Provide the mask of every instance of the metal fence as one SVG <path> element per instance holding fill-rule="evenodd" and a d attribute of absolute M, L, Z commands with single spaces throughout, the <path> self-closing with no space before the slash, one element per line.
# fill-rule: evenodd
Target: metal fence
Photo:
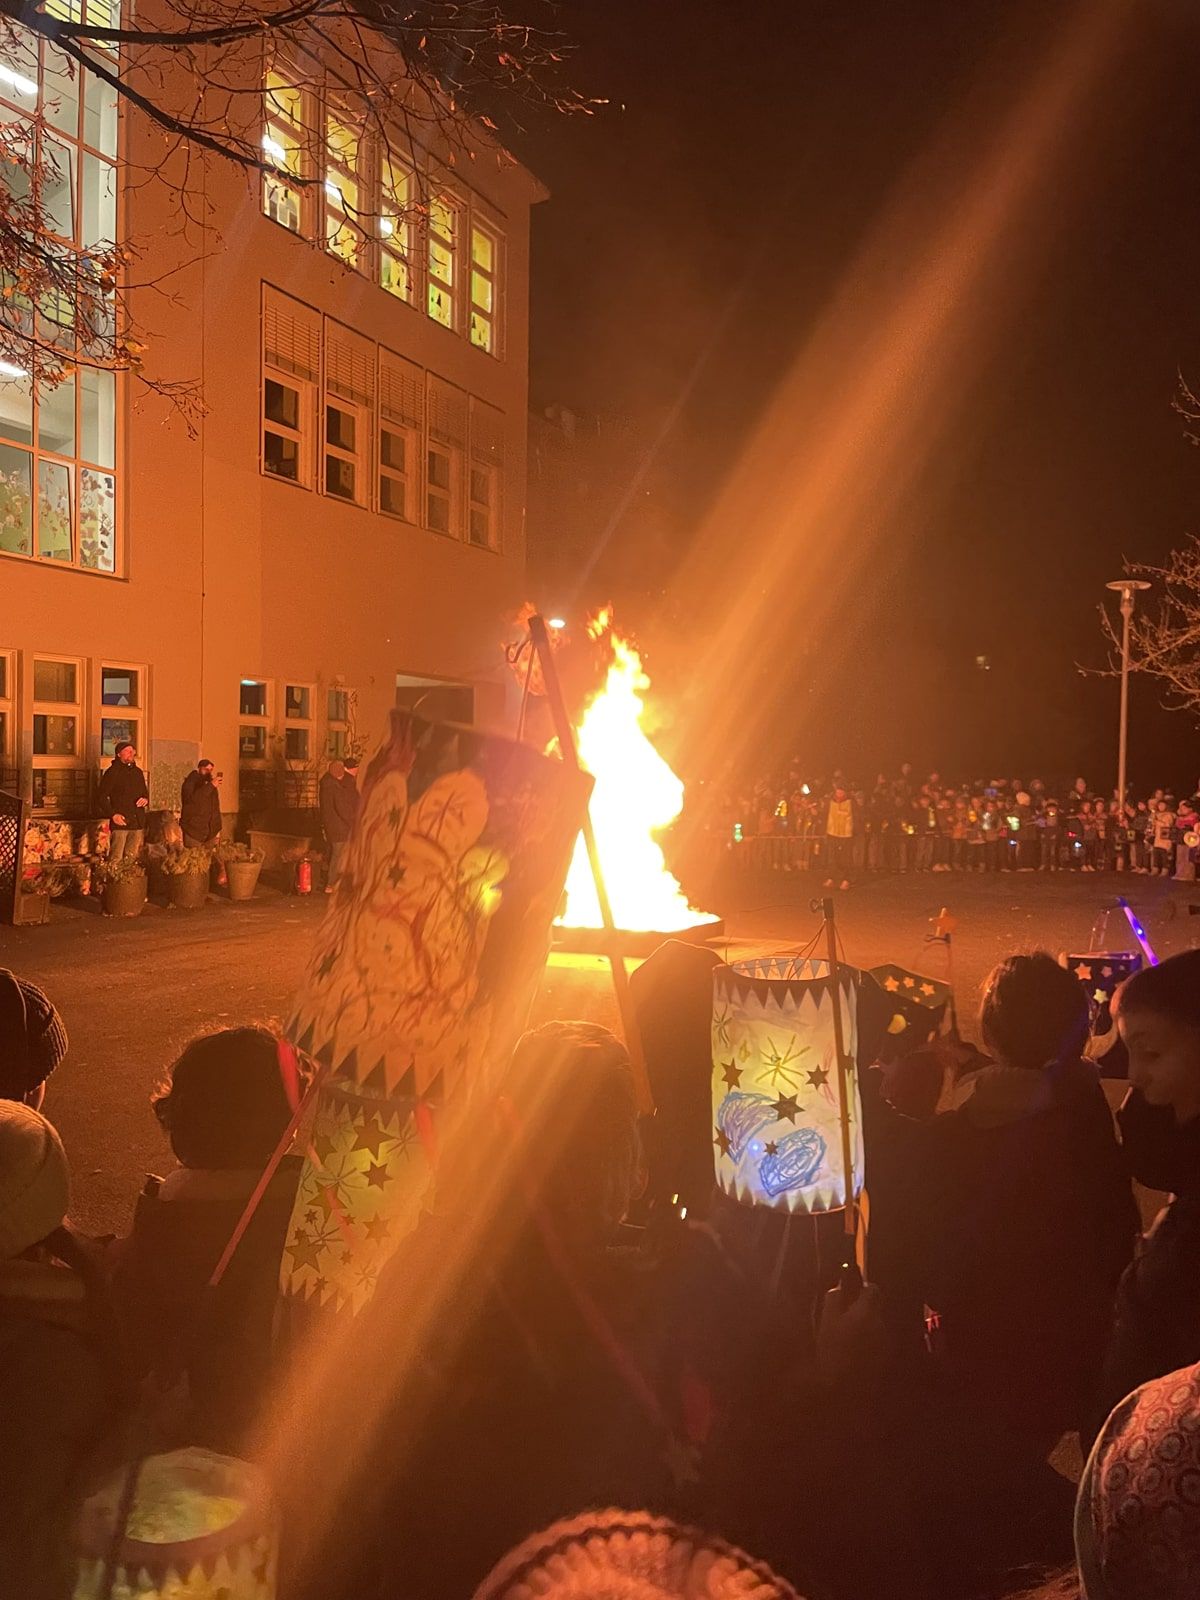
<path fill-rule="evenodd" d="M 298 810 L 315 809 L 318 804 L 318 775 L 312 771 L 267 770 L 243 768 L 239 774 L 239 791 L 240 807 L 244 812 L 275 809 Z"/>
<path fill-rule="evenodd" d="M 86 819 L 94 815 L 93 802 L 95 775 L 91 769 L 85 768 L 35 768 L 32 773 L 31 807 L 34 813 L 44 816 L 76 820 Z"/>

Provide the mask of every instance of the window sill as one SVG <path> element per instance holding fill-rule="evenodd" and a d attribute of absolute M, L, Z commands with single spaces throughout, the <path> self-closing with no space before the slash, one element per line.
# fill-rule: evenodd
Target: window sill
<path fill-rule="evenodd" d="M 112 581 L 127 581 L 124 573 L 83 566 L 76 564 L 49 560 L 16 552 L 0 550 L 0 559 L 14 560 L 43 571 L 51 571 L 63 574 L 72 574 Z"/>

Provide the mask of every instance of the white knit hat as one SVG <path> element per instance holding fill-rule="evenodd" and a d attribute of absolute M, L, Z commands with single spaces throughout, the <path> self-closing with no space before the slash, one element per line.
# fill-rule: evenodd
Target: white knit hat
<path fill-rule="evenodd" d="M 557 1522 L 505 1556 L 476 1592 L 472 1600 L 801 1600 L 794 1590 L 765 1565 L 718 1538 L 645 1513 L 609 1509 Z"/>
<path fill-rule="evenodd" d="M 0 1260 L 17 1257 L 61 1226 L 69 1204 L 69 1183 L 67 1159 L 60 1139 L 52 1125 L 38 1112 L 19 1102 L 0 1101 Z"/>

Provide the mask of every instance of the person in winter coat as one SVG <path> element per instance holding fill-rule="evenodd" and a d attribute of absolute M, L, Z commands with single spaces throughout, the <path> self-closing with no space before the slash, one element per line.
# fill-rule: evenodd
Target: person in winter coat
<path fill-rule="evenodd" d="M 67 1600 L 75 1588 L 71 1533 L 85 1483 L 130 1396 L 117 1330 L 101 1274 L 84 1246 L 64 1226 L 70 1192 L 67 1162 L 58 1134 L 40 1113 L 25 1105 L 0 1101 L 0 1433 L 6 1462 L 0 1474 L 0 1595 L 28 1600 Z"/>
<path fill-rule="evenodd" d="M 46 1081 L 68 1052 L 68 1037 L 61 1015 L 41 988 L 5 969 L 0 969 L 0 1100 L 20 1101 L 39 1110 L 44 1098 Z"/>
<path fill-rule="evenodd" d="M 1118 1115 L 1125 1153 L 1134 1176 L 1146 1186 L 1173 1196 L 1153 1225 L 1120 1281 L 1113 1328 L 1094 1416 L 1096 1424 L 1124 1396 L 1144 1382 L 1200 1360 L 1200 951 L 1192 950 L 1134 974 L 1118 990 L 1112 1007 L 1128 1056 L 1131 1088 Z"/>
<path fill-rule="evenodd" d="M 184 1050 L 152 1102 L 179 1165 L 165 1179 L 149 1178 L 138 1201 L 131 1234 L 113 1249 L 113 1287 L 135 1368 L 171 1380 L 186 1376 L 192 1435 L 208 1447 L 235 1454 L 243 1446 L 268 1385 L 273 1317 L 281 1256 L 299 1174 L 300 1156 L 284 1155 L 213 1295 L 206 1286 L 293 1114 L 286 1075 L 294 1069 L 291 1093 L 302 1093 L 309 1071 L 292 1053 L 281 1063 L 279 1037 L 263 1027 L 239 1027 L 195 1038 Z"/>
<path fill-rule="evenodd" d="M 101 814 L 108 819 L 110 826 L 110 860 L 116 862 L 127 853 L 136 856 L 141 851 L 149 803 L 149 793 L 145 774 L 136 763 L 136 749 L 131 741 L 125 740 L 117 744 L 112 762 L 102 777 L 97 794 L 97 804 Z"/>
<path fill-rule="evenodd" d="M 180 823 L 185 847 L 213 847 L 219 841 L 222 827 L 220 797 L 212 761 L 202 758 L 194 771 L 188 774 L 182 783 Z"/>
<path fill-rule="evenodd" d="M 340 759 L 329 762 L 329 766 L 319 785 L 319 805 L 322 827 L 329 850 L 326 893 L 332 893 L 340 874 L 342 860 L 357 816 L 359 801 L 356 782 L 346 783 L 346 766 Z"/>
<path fill-rule="evenodd" d="M 849 888 L 848 874 L 850 869 L 852 845 L 855 830 L 854 803 L 844 787 L 838 786 L 834 790 L 828 806 L 826 826 L 829 877 L 826 881 L 826 887 L 832 887 L 835 880 L 839 880 L 842 889 Z"/>

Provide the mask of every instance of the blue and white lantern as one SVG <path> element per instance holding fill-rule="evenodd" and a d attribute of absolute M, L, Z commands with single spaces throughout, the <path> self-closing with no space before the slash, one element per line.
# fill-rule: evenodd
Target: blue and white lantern
<path fill-rule="evenodd" d="M 739 1202 L 795 1213 L 814 1213 L 841 1209 L 847 1204 L 842 1115 L 849 1117 L 851 1184 L 855 1197 L 861 1192 L 863 1165 L 861 1107 L 853 1068 L 846 1074 L 847 1107 L 842 1107 L 834 1025 L 834 985 L 827 960 L 784 957 L 734 962 L 714 968 L 712 1031 L 714 1147 L 717 1186 Z M 841 967 L 837 987 L 846 1060 L 854 1061 L 857 1041 L 857 972 Z"/>

